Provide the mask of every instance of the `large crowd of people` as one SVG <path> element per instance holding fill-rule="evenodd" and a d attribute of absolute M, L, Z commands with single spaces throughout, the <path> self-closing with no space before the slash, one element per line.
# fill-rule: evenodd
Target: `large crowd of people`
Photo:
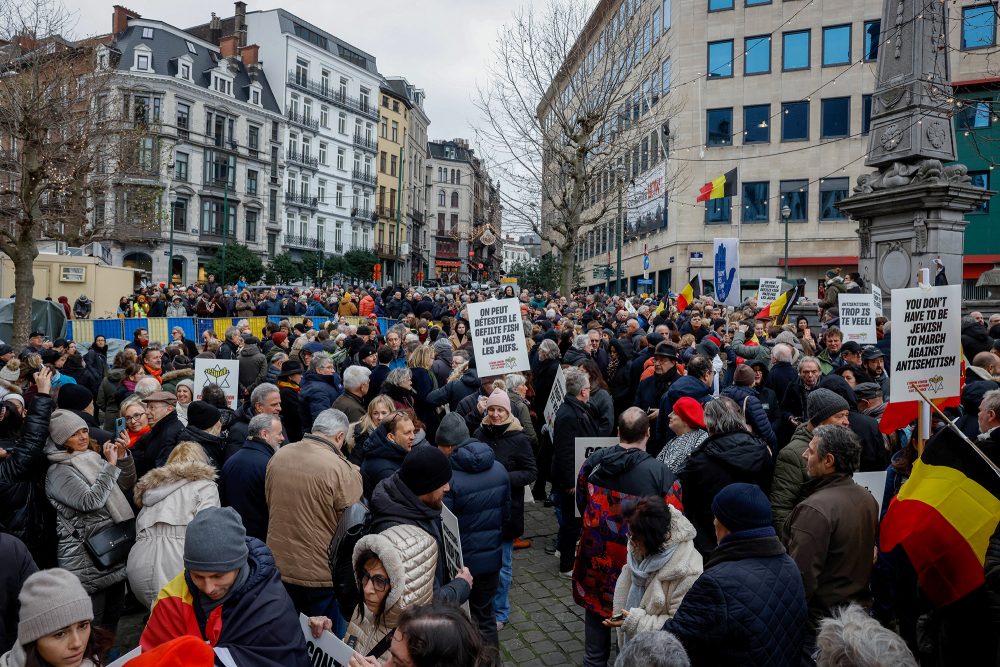
<path fill-rule="evenodd" d="M 211 275 L 204 284 L 144 288 L 120 300 L 121 317 L 233 317 L 221 341 L 210 329 L 193 341 L 178 326 L 167 340 L 153 340 L 143 327 L 113 356 L 107 339 L 50 341 L 39 331 L 0 350 L 0 666 L 100 667 L 130 648 L 115 640 L 120 618 L 130 609 L 146 612 L 140 656 L 127 664 L 211 664 L 220 657 L 245 666 L 314 665 L 298 619 L 304 613 L 314 638 L 331 631 L 355 651 L 351 665 L 486 667 L 500 663 L 500 632 L 510 620 L 516 549 L 543 549 L 583 612 L 584 666 L 620 665 L 997 665 L 996 613 L 1000 592 L 1000 536 L 992 536 L 982 586 L 947 608 L 933 605 L 903 550 L 879 551 L 879 523 L 920 457 L 912 424 L 885 434 L 879 426 L 889 395 L 890 325 L 879 317 L 876 346 L 846 341 L 837 325 L 837 289 L 787 324 L 760 318 L 754 300 L 728 309 L 705 295 L 678 312 L 674 298 L 496 289 L 349 286 L 283 289 L 217 284 Z M 972 313 L 961 322 L 967 364 L 961 405 L 947 414 L 1000 465 L 1000 317 Z M 491 375 L 479 367 L 467 316 L 470 302 L 517 298 L 531 370 Z M 237 404 L 217 384 L 194 386 L 194 359 L 238 359 Z M 531 501 L 552 509 L 559 531 L 550 544 L 526 536 L 525 504 Z M 888 471 L 882 504 L 852 477 L 857 472 Z M 613 437 L 613 442 L 578 463 L 576 439 Z M 937 416 L 930 442 L 965 447 Z M 858 287 L 830 272 L 831 286 Z M 258 331 L 244 318 L 270 316 Z M 460 545 L 445 523 L 457 518 Z"/>

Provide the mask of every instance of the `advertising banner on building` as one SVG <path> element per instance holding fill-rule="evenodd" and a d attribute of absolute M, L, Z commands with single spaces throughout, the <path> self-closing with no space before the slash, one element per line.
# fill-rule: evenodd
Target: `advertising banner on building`
<path fill-rule="evenodd" d="M 667 195 L 665 171 L 667 166 L 663 163 L 654 167 L 637 177 L 628 192 L 627 211 L 627 230 L 634 234 L 649 233 L 666 226 L 666 211 Z"/>

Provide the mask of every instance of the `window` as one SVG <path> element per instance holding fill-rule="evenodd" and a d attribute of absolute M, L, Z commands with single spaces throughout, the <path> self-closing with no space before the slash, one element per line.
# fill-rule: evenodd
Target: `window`
<path fill-rule="evenodd" d="M 742 201 L 743 205 L 742 222 L 747 223 L 767 223 L 769 219 L 769 182 L 743 182 L 742 187 Z"/>
<path fill-rule="evenodd" d="M 342 76 L 339 80 L 339 87 L 338 92 L 340 97 L 344 99 L 347 95 L 348 89 L 348 79 Z"/>
<path fill-rule="evenodd" d="M 829 98 L 821 100 L 821 138 L 847 137 L 850 133 L 850 97 L 839 97 L 837 98 Z"/>
<path fill-rule="evenodd" d="M 733 74 L 733 40 L 725 40 L 721 41 L 708 43 L 708 62 L 709 78 L 720 78 L 731 77 Z"/>
<path fill-rule="evenodd" d="M 808 180 L 790 180 L 780 182 L 780 202 L 782 207 L 787 205 L 792 213 L 789 217 L 789 221 L 803 222 L 807 220 L 808 216 Z"/>
<path fill-rule="evenodd" d="M 337 155 L 337 160 L 336 165 L 337 169 L 341 170 L 345 169 L 345 148 L 338 148 Z"/>
<path fill-rule="evenodd" d="M 382 173 L 387 173 L 387 154 L 384 150 L 380 154 L 379 171 Z"/>
<path fill-rule="evenodd" d="M 247 210 L 246 215 L 245 238 L 246 242 L 256 242 L 257 238 L 257 229 L 259 213 L 255 210 Z"/>
<path fill-rule="evenodd" d="M 873 20 L 864 22 L 864 50 L 863 55 L 865 61 L 875 61 L 878 57 L 880 34 L 880 20 Z"/>
<path fill-rule="evenodd" d="M 747 75 L 767 73 L 771 71 L 771 60 L 770 43 L 771 39 L 769 35 L 766 36 L 745 38 L 744 74 Z"/>
<path fill-rule="evenodd" d="M 142 39 L 153 39 L 154 33 L 153 28 L 149 27 L 142 27 Z"/>
<path fill-rule="evenodd" d="M 771 0 L 745 0 L 745 5 L 749 7 L 750 6 L 754 6 L 771 4 Z"/>
<path fill-rule="evenodd" d="M 829 66 L 850 64 L 851 56 L 851 25 L 823 27 L 823 51 L 822 58 L 824 66 Z"/>
<path fill-rule="evenodd" d="M 451 207 L 456 209 L 459 205 L 459 195 L 457 191 L 453 191 L 451 194 Z"/>
<path fill-rule="evenodd" d="M 769 143 L 770 139 L 770 104 L 754 105 L 744 107 L 744 131 L 743 144 L 764 143 Z"/>
<path fill-rule="evenodd" d="M 707 135 L 706 146 L 724 146 L 732 144 L 732 122 L 733 112 L 732 108 L 725 108 L 723 109 L 709 109 L 707 112 Z"/>
<path fill-rule="evenodd" d="M 172 216 L 172 224 L 175 231 L 185 232 L 187 229 L 187 214 L 188 200 L 179 198 L 173 203 Z"/>
<path fill-rule="evenodd" d="M 398 134 L 399 129 L 397 121 L 392 121 L 391 126 L 391 141 L 395 143 L 399 143 Z"/>
<path fill-rule="evenodd" d="M 995 41 L 996 23 L 996 9 L 992 3 L 985 5 L 962 8 L 962 49 L 969 49 L 979 48 L 993 45 Z"/>
<path fill-rule="evenodd" d="M 338 132 L 343 135 L 347 135 L 346 124 L 346 115 L 344 112 L 340 112 L 338 116 Z"/>
<path fill-rule="evenodd" d="M 731 217 L 732 197 L 724 197 L 706 201 L 705 214 L 705 224 L 727 224 L 731 222 Z"/>
<path fill-rule="evenodd" d="M 327 159 L 328 147 L 327 143 L 323 142 L 319 142 L 318 156 L 319 162 L 323 165 L 327 165 L 328 163 Z"/>
<path fill-rule="evenodd" d="M 438 197 L 438 207 L 446 207 L 446 195 L 444 190 L 439 190 Z"/>
<path fill-rule="evenodd" d="M 258 171 L 249 169 L 247 171 L 247 181 L 246 190 L 248 195 L 256 195 L 258 190 Z"/>
<path fill-rule="evenodd" d="M 185 182 L 188 180 L 189 168 L 189 156 L 185 153 L 179 152 L 175 154 L 174 167 L 175 165 L 174 176 L 175 180 Z"/>
<path fill-rule="evenodd" d="M 870 130 L 872 106 L 872 95 L 862 95 L 862 134 L 867 135 Z"/>
<path fill-rule="evenodd" d="M 671 80 L 671 61 L 669 58 L 663 61 L 661 69 L 661 73 L 662 95 L 665 97 L 670 90 Z"/>
<path fill-rule="evenodd" d="M 260 95 L 260 91 L 255 89 L 251 90 L 251 103 L 257 105 L 261 105 Z"/>
<path fill-rule="evenodd" d="M 338 208 L 344 208 L 344 188 L 342 184 L 337 184 L 335 192 L 335 203 Z"/>
<path fill-rule="evenodd" d="M 360 88 L 359 101 L 359 106 L 364 110 L 370 110 L 370 104 L 369 100 L 370 96 L 370 90 L 365 87 Z"/>
<path fill-rule="evenodd" d="M 185 41 L 188 52 L 192 54 L 193 55 L 197 55 L 197 51 L 195 46 L 189 41 Z"/>
<path fill-rule="evenodd" d="M 386 118 L 383 118 L 381 122 L 380 129 L 380 134 L 381 138 L 387 138 L 387 133 L 388 123 Z"/>
<path fill-rule="evenodd" d="M 849 178 L 829 178 L 821 179 L 820 184 L 820 220 L 846 220 L 847 216 L 834 205 L 848 196 Z"/>
<path fill-rule="evenodd" d="M 661 33 L 660 9 L 658 7 L 653 9 L 652 20 L 652 37 L 654 45 L 658 40 Z"/>
<path fill-rule="evenodd" d="M 320 82 L 322 93 L 325 96 L 329 94 L 330 88 L 330 71 L 326 69 L 322 69 L 320 77 Z"/>
<path fill-rule="evenodd" d="M 257 157 L 259 152 L 260 142 L 260 129 L 258 126 L 250 125 L 248 127 L 248 151 L 251 157 Z"/>
<path fill-rule="evenodd" d="M 799 102 L 788 102 L 782 104 L 782 141 L 787 141 L 808 140 L 809 136 L 809 101 L 801 101 Z"/>
<path fill-rule="evenodd" d="M 672 0 L 663 0 L 663 12 L 662 16 L 663 26 L 663 31 L 666 32 L 671 26 L 671 8 Z"/>
<path fill-rule="evenodd" d="M 958 117 L 958 128 L 964 130 L 988 128 L 991 123 L 991 106 L 990 101 L 977 101 L 964 107 Z"/>
<path fill-rule="evenodd" d="M 269 194 L 268 207 L 268 220 L 272 222 L 277 221 L 278 199 L 278 191 L 274 189 L 271 189 Z"/>
<path fill-rule="evenodd" d="M 150 70 L 150 57 L 148 54 L 138 53 L 136 55 L 136 69 L 146 71 Z"/>
<path fill-rule="evenodd" d="M 390 161 L 390 172 L 389 172 L 391 176 L 396 176 L 398 159 L 398 156 L 392 154 Z"/>
<path fill-rule="evenodd" d="M 968 174 L 971 179 L 971 184 L 975 187 L 986 189 L 989 189 L 989 171 L 969 171 Z M 970 213 L 976 214 L 989 212 L 989 199 Z"/>
<path fill-rule="evenodd" d="M 329 128 L 329 109 L 327 106 L 323 105 L 320 110 L 320 125 L 325 128 Z"/>
<path fill-rule="evenodd" d="M 731 10 L 734 8 L 734 4 L 733 0 L 708 0 L 708 12 L 716 11 Z"/>
<path fill-rule="evenodd" d="M 323 179 L 319 179 L 317 185 L 317 198 L 319 199 L 319 203 L 324 205 L 328 202 L 325 201 L 326 197 L 326 186 L 327 182 Z"/>
<path fill-rule="evenodd" d="M 810 65 L 810 30 L 801 30 L 803 31 L 787 32 L 783 34 L 782 57 L 782 66 L 784 71 L 808 69 Z"/>
<path fill-rule="evenodd" d="M 642 56 L 644 57 L 648 54 L 651 47 L 651 34 L 650 25 L 647 21 L 642 28 Z"/>
<path fill-rule="evenodd" d="M 182 79 L 189 80 L 191 79 L 191 69 L 189 64 L 182 62 L 179 69 L 180 71 L 180 76 Z"/>

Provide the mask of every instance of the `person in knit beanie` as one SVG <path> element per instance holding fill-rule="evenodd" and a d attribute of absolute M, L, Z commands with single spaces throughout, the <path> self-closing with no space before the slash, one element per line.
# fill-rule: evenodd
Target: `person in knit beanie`
<path fill-rule="evenodd" d="M 110 646 L 111 638 L 105 631 L 90 627 L 94 617 L 91 599 L 78 578 L 66 569 L 55 568 L 34 573 L 26 579 L 18 597 L 20 607 L 17 640 L 13 648 L 0 659 L 0 667 L 23 667 L 27 665 L 57 665 L 61 667 L 92 667 L 97 663 L 97 657 Z"/>

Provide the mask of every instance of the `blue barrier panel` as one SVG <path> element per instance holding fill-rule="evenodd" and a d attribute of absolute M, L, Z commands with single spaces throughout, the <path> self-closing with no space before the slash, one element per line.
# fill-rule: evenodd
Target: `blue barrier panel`
<path fill-rule="evenodd" d="M 66 330 L 64 338 L 68 341 L 74 341 L 73 332 L 73 322 L 69 320 L 66 323 Z"/>
<path fill-rule="evenodd" d="M 198 318 L 195 320 L 197 331 L 197 336 L 196 341 L 201 341 L 203 333 L 207 330 L 214 330 L 214 320 L 205 318 Z"/>
<path fill-rule="evenodd" d="M 107 338 L 123 339 L 122 319 L 98 319 L 93 321 L 95 337 L 101 335 Z M 131 340 L 131 335 L 125 340 Z"/>
<path fill-rule="evenodd" d="M 127 340 L 131 341 L 134 335 L 134 331 L 138 328 L 143 328 L 148 330 L 149 324 L 148 326 L 147 318 L 126 318 L 121 320 L 122 324 L 122 337 Z"/>
<path fill-rule="evenodd" d="M 277 315 L 271 315 L 267 317 L 268 322 L 279 324 L 282 320 L 286 319 L 286 316 Z"/>
<path fill-rule="evenodd" d="M 179 326 L 183 328 L 185 338 L 197 342 L 200 340 L 200 335 L 197 330 L 194 318 L 168 318 L 167 321 L 169 329 L 172 330 L 174 327 Z"/>

